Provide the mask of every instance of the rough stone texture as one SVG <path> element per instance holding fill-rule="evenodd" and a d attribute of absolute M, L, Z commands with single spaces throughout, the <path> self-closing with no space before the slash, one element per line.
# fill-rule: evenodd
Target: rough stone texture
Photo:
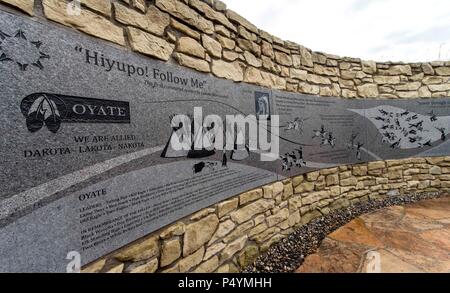
<path fill-rule="evenodd" d="M 450 67 L 438 67 L 434 69 L 436 70 L 435 71 L 437 75 L 448 76 L 450 76 Z"/>
<path fill-rule="evenodd" d="M 239 271 L 239 269 L 232 263 L 230 264 L 226 264 L 220 267 L 216 272 L 219 273 L 238 273 Z"/>
<path fill-rule="evenodd" d="M 128 27 L 127 31 L 130 41 L 132 49 L 135 51 L 166 61 L 169 59 L 175 47 L 175 45 L 169 43 L 163 39 L 150 34 L 138 29 L 132 27 Z"/>
<path fill-rule="evenodd" d="M 187 5 L 180 1 L 174 0 L 156 0 L 155 5 L 162 10 L 181 20 L 205 33 L 210 34 L 214 32 L 214 26 L 212 22 L 208 20 L 203 17 L 198 13 Z"/>
<path fill-rule="evenodd" d="M 218 11 L 226 11 L 227 7 L 225 3 L 219 0 L 214 0 L 214 8 Z"/>
<path fill-rule="evenodd" d="M 171 238 L 175 236 L 179 236 L 184 234 L 185 230 L 185 224 L 181 222 L 178 222 L 173 225 L 172 225 L 161 232 L 160 237 L 162 239 L 166 239 Z"/>
<path fill-rule="evenodd" d="M 409 65 L 395 65 L 393 66 L 392 66 L 385 72 L 389 75 L 412 75 L 411 66 Z"/>
<path fill-rule="evenodd" d="M 201 33 L 194 30 L 185 25 L 180 22 L 179 22 L 173 18 L 171 18 L 170 23 L 171 27 L 185 34 L 186 35 L 198 40 L 200 40 L 201 36 Z"/>
<path fill-rule="evenodd" d="M 216 240 L 221 239 L 227 235 L 232 231 L 233 231 L 236 226 L 233 221 L 229 220 L 227 220 L 219 224 L 219 226 L 217 230 L 209 242 L 210 243 L 214 243 Z"/>
<path fill-rule="evenodd" d="M 218 204 L 218 217 L 221 218 L 226 215 L 230 212 L 234 210 L 238 207 L 239 199 L 237 198 L 232 198 L 234 199 L 227 200 L 222 202 Z"/>
<path fill-rule="evenodd" d="M 262 189 L 257 189 L 241 194 L 239 197 L 239 203 L 241 206 L 249 202 L 254 201 L 263 197 L 263 193 Z"/>
<path fill-rule="evenodd" d="M 106 261 L 106 259 L 100 259 L 90 264 L 80 272 L 84 273 L 97 273 L 101 271 L 105 265 Z"/>
<path fill-rule="evenodd" d="M 238 258 L 238 260 L 240 267 L 245 267 L 251 264 L 256 258 L 259 254 L 259 250 L 258 246 L 254 245 L 249 245 L 251 246 L 247 246 L 240 254 Z"/>
<path fill-rule="evenodd" d="M 212 245 L 209 247 L 207 249 L 204 256 L 204 260 L 206 260 L 210 258 L 215 255 L 219 254 L 226 246 L 226 244 L 222 242 Z"/>
<path fill-rule="evenodd" d="M 358 93 L 361 97 L 368 98 L 374 98 L 378 97 L 379 94 L 377 85 L 373 84 L 366 84 L 357 87 L 358 91 Z"/>
<path fill-rule="evenodd" d="M 267 217 L 267 220 L 266 218 L 269 227 L 275 226 L 275 225 L 280 223 L 288 218 L 289 214 L 289 210 L 286 208 L 279 211 L 279 212 L 271 216 Z"/>
<path fill-rule="evenodd" d="M 242 208 L 236 211 L 231 213 L 231 218 L 239 224 L 244 222 L 248 220 L 257 214 L 262 213 L 274 207 L 274 205 L 273 201 L 265 199 L 260 199 L 260 200 L 245 206 Z"/>
<path fill-rule="evenodd" d="M 192 268 L 196 266 L 202 262 L 205 250 L 203 246 L 202 247 L 192 254 L 184 258 L 178 262 L 178 267 L 180 272 L 187 272 L 191 270 Z"/>
<path fill-rule="evenodd" d="M 105 273 L 122 273 L 124 269 L 124 266 L 126 266 L 122 263 L 118 263 L 120 264 L 115 264 L 106 270 Z"/>
<path fill-rule="evenodd" d="M 121 23 L 128 25 L 134 26 L 142 29 L 148 32 L 155 34 L 159 36 L 163 36 L 166 28 L 170 23 L 170 18 L 168 14 L 162 12 L 155 7 L 154 6 L 150 6 L 145 14 L 143 14 L 127 7 L 119 3 L 114 3 L 115 13 L 115 19 Z"/>
<path fill-rule="evenodd" d="M 121 45 L 125 45 L 125 41 L 122 27 L 112 24 L 109 20 L 90 11 L 82 8 L 80 15 L 72 16 L 67 14 L 67 8 L 68 2 L 61 0 L 43 0 L 44 13 L 47 18 L 62 24 L 73 27 L 83 32 Z"/>
<path fill-rule="evenodd" d="M 208 62 L 202 59 L 195 58 L 181 53 L 175 53 L 174 57 L 180 65 L 195 69 L 196 70 L 202 72 L 210 72 L 210 67 Z"/>
<path fill-rule="evenodd" d="M 151 258 L 152 257 L 158 255 L 159 251 L 158 243 L 158 239 L 155 235 L 149 238 L 136 244 L 134 244 L 123 249 L 117 253 L 112 256 L 116 259 L 120 261 L 133 261 L 135 262 Z"/>
<path fill-rule="evenodd" d="M 287 66 L 292 66 L 293 64 L 292 58 L 287 54 L 283 52 L 275 52 L 275 59 L 279 64 Z"/>
<path fill-rule="evenodd" d="M 258 29 L 252 24 L 247 20 L 235 12 L 230 10 L 227 10 L 226 16 L 232 21 L 237 23 L 243 26 L 247 29 L 254 33 L 258 33 Z"/>
<path fill-rule="evenodd" d="M 140 12 L 145 12 L 146 8 L 146 5 L 145 0 L 131 0 L 131 3 L 130 4 L 136 9 L 142 11 Z"/>
<path fill-rule="evenodd" d="M 217 269 L 219 265 L 219 258 L 218 256 L 214 256 L 214 257 L 200 264 L 194 271 L 194 273 L 210 273 Z"/>
<path fill-rule="evenodd" d="M 219 221 L 216 215 L 211 215 L 193 223 L 188 225 L 185 232 L 184 237 L 183 255 L 187 256 L 201 247 L 210 240 L 214 233 L 219 223 Z"/>
<path fill-rule="evenodd" d="M 212 38 L 207 35 L 203 35 L 202 37 L 202 41 L 203 45 L 207 51 L 210 55 L 217 58 L 221 58 L 222 54 L 222 47 L 220 43 L 216 40 Z"/>
<path fill-rule="evenodd" d="M 248 64 L 255 67 L 261 67 L 262 65 L 262 61 L 258 59 L 251 53 L 249 51 L 245 51 L 244 53 L 244 57 Z"/>
<path fill-rule="evenodd" d="M 155 273 L 158 268 L 158 259 L 154 259 L 149 262 L 145 264 L 137 266 L 127 271 L 130 273 Z"/>
<path fill-rule="evenodd" d="M 163 267 L 171 264 L 172 263 L 181 256 L 181 245 L 179 240 L 177 239 L 172 239 L 174 240 L 165 241 L 162 246 L 161 255 L 161 266 Z"/>
<path fill-rule="evenodd" d="M 17 8 L 25 12 L 31 16 L 35 15 L 34 14 L 34 0 L 0 0 L 0 3 L 5 3 L 12 6 Z"/>
<path fill-rule="evenodd" d="M 238 62 L 227 62 L 220 60 L 213 60 L 211 69 L 213 74 L 219 77 L 221 77 L 235 81 L 242 81 L 243 79 L 243 72 L 242 68 Z"/>
<path fill-rule="evenodd" d="M 196 9 L 202 13 L 207 18 L 211 20 L 219 22 L 223 25 L 229 29 L 233 31 L 236 31 L 236 27 L 231 23 L 225 15 L 213 9 L 207 4 L 199 0 L 189 0 L 189 4 Z"/>
<path fill-rule="evenodd" d="M 307 72 L 306 70 L 302 70 L 294 68 L 291 68 L 290 71 L 290 77 L 294 79 L 299 79 L 297 80 L 305 81 L 307 78 Z"/>
<path fill-rule="evenodd" d="M 240 251 L 244 248 L 247 241 L 248 237 L 245 235 L 231 243 L 223 250 L 220 256 L 221 259 L 229 259 L 235 254 L 239 251 Z"/>
<path fill-rule="evenodd" d="M 108 17 L 111 16 L 112 6 L 112 4 L 108 1 L 87 0 L 86 0 L 81 0 L 81 4 L 101 14 Z"/>

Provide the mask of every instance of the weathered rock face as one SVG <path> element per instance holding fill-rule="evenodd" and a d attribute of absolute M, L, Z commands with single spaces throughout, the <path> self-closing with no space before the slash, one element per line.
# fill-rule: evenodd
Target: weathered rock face
<path fill-rule="evenodd" d="M 215 10 L 207 4 L 199 0 L 190 0 L 189 3 L 190 5 L 199 11 L 207 18 L 213 21 L 217 21 L 223 25 L 227 28 L 233 31 L 236 31 L 236 27 L 232 24 L 224 14 L 219 12 Z"/>
<path fill-rule="evenodd" d="M 227 220 L 219 224 L 219 226 L 217 230 L 209 242 L 209 243 L 213 243 L 218 240 L 223 238 L 232 232 L 236 226 L 236 225 L 233 221 L 229 220 Z"/>
<path fill-rule="evenodd" d="M 239 203 L 240 205 L 244 205 L 245 204 L 263 197 L 263 190 L 261 189 L 255 189 L 257 190 L 253 190 L 240 195 L 239 198 Z"/>
<path fill-rule="evenodd" d="M 220 218 L 226 215 L 230 212 L 234 210 L 238 207 L 239 200 L 238 198 L 234 198 L 234 199 L 224 201 L 218 204 L 218 217 Z"/>
<path fill-rule="evenodd" d="M 175 236 L 180 236 L 184 234 L 185 230 L 185 224 L 181 222 L 178 222 L 173 225 L 167 228 L 160 233 L 159 237 L 162 239 L 167 239 L 171 238 Z"/>
<path fill-rule="evenodd" d="M 439 67 L 435 68 L 435 71 L 437 75 L 446 76 L 450 76 L 450 67 L 446 66 L 448 67 Z"/>
<path fill-rule="evenodd" d="M 203 35 L 202 38 L 203 45 L 207 51 L 210 55 L 217 58 L 221 58 L 222 54 L 222 47 L 220 43 L 214 39 L 206 35 Z"/>
<path fill-rule="evenodd" d="M 202 247 L 192 254 L 184 258 L 178 262 L 178 268 L 179 272 L 185 272 L 189 271 L 194 267 L 201 263 L 203 259 L 204 253 L 205 250 L 203 246 Z"/>
<path fill-rule="evenodd" d="M 142 265 L 134 266 L 130 266 L 127 271 L 130 273 L 155 273 L 158 268 L 158 259 L 154 259 L 148 263 Z"/>
<path fill-rule="evenodd" d="M 176 47 L 178 52 L 186 54 L 203 59 L 205 58 L 205 54 L 206 52 L 205 50 L 199 42 L 192 38 L 188 37 L 180 37 L 177 41 Z"/>
<path fill-rule="evenodd" d="M 84 0 L 80 0 L 81 4 L 95 11 L 108 17 L 111 15 L 112 8 L 112 4 L 108 1 L 85 0 Z M 32 2 L 34 1 L 30 1 L 29 0 L 27 1 Z"/>
<path fill-rule="evenodd" d="M 130 26 L 127 30 L 131 45 L 133 50 L 144 54 L 150 56 L 155 57 L 159 59 L 167 61 L 170 57 L 176 45 L 171 44 L 163 39 L 150 34 Z"/>
<path fill-rule="evenodd" d="M 248 220 L 253 217 L 253 216 L 266 211 L 274 207 L 274 201 L 265 199 L 261 199 L 244 207 L 232 213 L 231 214 L 231 218 L 235 221 L 240 224 Z"/>
<path fill-rule="evenodd" d="M 194 27 L 205 33 L 210 34 L 214 32 L 214 27 L 212 22 L 208 20 L 203 17 L 193 9 L 188 6 L 180 1 L 172 0 L 156 0 L 155 5 L 162 10 L 181 20 Z"/>
<path fill-rule="evenodd" d="M 227 10 L 227 14 L 228 19 L 241 25 L 250 31 L 256 33 L 258 32 L 258 29 L 252 24 L 244 18 L 238 14 L 233 11 L 229 10 Z"/>
<path fill-rule="evenodd" d="M 1 0 L 0 2 L 2 2 L 8 4 L 17 8 L 25 12 L 31 16 L 35 15 L 34 14 L 34 0 Z"/>
<path fill-rule="evenodd" d="M 379 96 L 378 88 L 376 84 L 366 84 L 357 87 L 358 91 L 358 93 L 361 97 L 368 98 L 375 98 Z"/>
<path fill-rule="evenodd" d="M 291 56 L 283 52 L 275 52 L 275 59 L 279 64 L 287 66 L 292 66 L 293 64 Z"/>
<path fill-rule="evenodd" d="M 124 31 L 123 28 L 113 24 L 107 19 L 85 9 L 82 9 L 80 15 L 67 15 L 67 8 L 68 2 L 56 0 L 43 0 L 44 14 L 49 19 L 62 24 L 73 27 L 83 32 L 121 45 L 125 45 Z"/>
<path fill-rule="evenodd" d="M 164 267 L 171 264 L 181 256 L 181 245 L 179 240 L 177 239 L 172 239 L 174 240 L 165 241 L 162 246 L 161 257 L 161 267 Z"/>
<path fill-rule="evenodd" d="M 248 64 L 255 67 L 261 67 L 262 65 L 262 61 L 257 58 L 251 53 L 249 51 L 245 51 L 244 53 L 244 57 Z"/>
<path fill-rule="evenodd" d="M 159 36 L 163 36 L 166 28 L 170 23 L 170 18 L 168 14 L 162 12 L 153 6 L 149 7 L 146 14 L 143 14 L 127 7 L 119 3 L 114 3 L 115 13 L 115 19 L 120 22 L 124 24 L 134 26 Z"/>
<path fill-rule="evenodd" d="M 214 271 L 218 268 L 219 264 L 219 258 L 218 256 L 214 256 L 214 257 L 200 264 L 194 271 L 194 273 L 210 273 Z"/>
<path fill-rule="evenodd" d="M 204 260 L 207 260 L 212 257 L 219 254 L 226 246 L 226 244 L 222 242 L 220 242 L 213 245 L 209 246 L 205 253 L 204 258 Z"/>
<path fill-rule="evenodd" d="M 210 215 L 194 223 L 188 225 L 185 232 L 184 237 L 183 256 L 187 256 L 201 247 L 210 240 L 214 233 L 218 225 L 219 221 L 216 215 Z"/>
<path fill-rule="evenodd" d="M 179 64 L 196 70 L 202 72 L 210 72 L 210 68 L 208 62 L 202 59 L 195 58 L 181 53 L 177 53 L 173 56 L 178 62 Z"/>
<path fill-rule="evenodd" d="M 155 256 L 159 254 L 158 238 L 154 236 L 147 239 L 136 244 L 130 246 L 124 249 L 118 253 L 114 255 L 114 258 L 120 261 L 133 261 L 135 262 L 145 260 Z"/>
<path fill-rule="evenodd" d="M 243 79 L 243 70 L 238 62 L 227 62 L 220 60 L 213 60 L 211 69 L 213 74 L 219 77 L 230 79 L 234 81 L 242 81 Z"/>
<path fill-rule="evenodd" d="M 222 251 L 221 255 L 221 259 L 230 259 L 235 254 L 239 251 L 240 251 L 244 248 L 248 237 L 246 236 L 241 236 L 243 237 L 237 239 L 231 243 Z"/>

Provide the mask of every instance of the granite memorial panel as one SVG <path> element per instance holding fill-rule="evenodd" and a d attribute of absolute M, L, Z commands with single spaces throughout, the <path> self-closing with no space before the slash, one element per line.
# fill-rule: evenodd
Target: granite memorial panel
<path fill-rule="evenodd" d="M 172 64 L 157 61 L 56 25 L 0 11 L 0 128 L 2 136 L 0 143 L 1 164 L 0 181 L 0 272 L 64 272 L 67 264 L 66 255 L 71 251 L 79 251 L 83 265 L 200 209 L 259 186 L 313 170 L 351 163 L 416 156 L 449 155 L 450 99 L 397 101 L 377 100 L 348 100 L 288 93 L 220 79 Z M 265 124 L 257 131 L 279 142 L 279 152 L 270 160 L 262 160 L 266 152 L 251 146 L 248 134 L 252 132 L 249 124 L 229 124 L 226 119 L 227 115 L 244 117 Z M 217 148 L 218 133 L 210 132 L 221 124 L 226 136 L 232 128 L 230 149 Z M 188 137 L 185 148 L 176 148 L 172 142 Z M 198 138 L 204 141 L 201 148 L 193 147 Z M 207 120 L 208 115 L 215 115 L 216 120 Z"/>

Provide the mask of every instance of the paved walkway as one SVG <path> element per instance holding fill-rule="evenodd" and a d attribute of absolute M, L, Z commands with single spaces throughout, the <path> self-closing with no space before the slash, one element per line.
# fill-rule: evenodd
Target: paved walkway
<path fill-rule="evenodd" d="M 394 206 L 361 216 L 327 236 L 324 240 L 316 253 L 308 256 L 297 272 L 432 272 L 450 272 L 450 197 L 440 199 L 430 200 L 403 206 Z"/>

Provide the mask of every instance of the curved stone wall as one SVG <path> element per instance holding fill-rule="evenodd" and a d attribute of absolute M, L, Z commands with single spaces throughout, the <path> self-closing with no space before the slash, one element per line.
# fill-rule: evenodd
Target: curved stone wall
<path fill-rule="evenodd" d="M 349 98 L 372 98 L 401 99 L 446 97 L 450 95 L 450 62 L 412 63 L 380 63 L 316 52 L 292 42 L 284 41 L 261 30 L 217 0 L 133 0 L 113 1 L 81 0 L 82 6 L 79 15 L 68 15 L 67 0 L 0 0 L 0 8 L 17 13 L 25 13 L 32 17 L 52 21 L 147 56 L 174 63 L 222 78 L 259 85 L 270 88 L 315 95 Z M 315 218 L 358 201 L 418 192 L 447 192 L 450 188 L 450 157 L 437 157 L 384 161 L 325 169 L 292 178 L 253 190 L 214 205 L 151 234 L 85 267 L 85 272 L 188 272 L 234 272 L 251 263 L 254 258 L 296 228 Z"/>

